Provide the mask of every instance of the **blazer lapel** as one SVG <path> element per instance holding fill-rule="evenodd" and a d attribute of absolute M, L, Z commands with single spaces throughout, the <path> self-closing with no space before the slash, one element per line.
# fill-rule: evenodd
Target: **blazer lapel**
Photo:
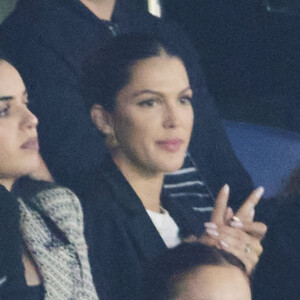
<path fill-rule="evenodd" d="M 126 214 L 123 220 L 119 220 L 126 223 L 126 227 L 129 231 L 128 234 L 135 244 L 140 254 L 147 260 L 151 260 L 167 249 L 167 248 L 147 213 L 141 201 L 130 185 L 122 174 L 112 162 L 106 166 L 105 179 L 112 187 L 114 198 L 118 205 L 121 205 Z M 120 226 L 122 226 L 121 222 Z"/>
<path fill-rule="evenodd" d="M 180 229 L 180 234 L 183 239 L 191 235 L 195 235 L 195 236 L 199 237 L 203 234 L 204 230 L 203 224 L 208 221 L 207 217 L 194 211 L 192 207 L 188 207 L 183 203 L 181 203 L 176 199 L 169 198 L 165 193 L 163 193 L 164 197 L 163 202 L 164 207 L 166 208 Z"/>

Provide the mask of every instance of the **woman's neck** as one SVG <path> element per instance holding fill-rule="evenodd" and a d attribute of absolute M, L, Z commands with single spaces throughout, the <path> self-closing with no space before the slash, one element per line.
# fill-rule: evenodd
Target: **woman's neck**
<path fill-rule="evenodd" d="M 160 212 L 160 207 L 161 203 L 160 198 L 163 182 L 164 173 L 152 173 L 148 172 L 148 173 L 142 171 L 141 169 L 127 161 L 120 160 L 117 158 L 113 158 L 113 160 L 129 183 L 144 205 L 145 209 L 150 210 L 156 212 Z"/>
<path fill-rule="evenodd" d="M 80 0 L 86 7 L 100 19 L 103 20 L 110 21 L 112 16 L 116 0 Z"/>

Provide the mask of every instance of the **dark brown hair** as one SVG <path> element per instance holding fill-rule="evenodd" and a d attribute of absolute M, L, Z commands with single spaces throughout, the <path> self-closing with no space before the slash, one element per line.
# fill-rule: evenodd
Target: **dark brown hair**
<path fill-rule="evenodd" d="M 110 43 L 108 43 L 104 48 L 100 49 L 88 58 L 83 69 L 82 84 L 81 88 L 88 110 L 90 110 L 94 104 L 98 104 L 102 105 L 104 109 L 111 112 L 115 106 L 116 95 L 130 80 L 130 70 L 135 63 L 140 60 L 158 56 L 164 51 L 167 55 L 178 57 L 183 60 L 174 45 L 161 39 L 149 35 L 133 34 L 126 34 L 115 37 Z"/>
<path fill-rule="evenodd" d="M 142 288 L 141 299 L 146 300 L 165 300 L 172 299 L 176 293 L 176 287 L 181 279 L 187 274 L 191 273 L 197 268 L 208 265 L 221 266 L 231 265 L 236 267 L 246 274 L 246 269 L 244 264 L 236 257 L 229 253 L 215 247 L 211 247 L 197 242 L 193 243 L 183 243 L 176 247 L 167 251 L 166 253 L 157 259 L 154 263 L 150 265 L 143 280 L 144 284 Z"/>

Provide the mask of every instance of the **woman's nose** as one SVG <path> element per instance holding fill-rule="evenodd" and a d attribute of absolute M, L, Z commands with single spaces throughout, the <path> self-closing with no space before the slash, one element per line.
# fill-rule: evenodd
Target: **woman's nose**
<path fill-rule="evenodd" d="M 24 112 L 23 115 L 22 121 L 21 123 L 21 127 L 29 128 L 33 128 L 37 127 L 38 123 L 38 120 L 36 116 L 26 107 Z"/>
<path fill-rule="evenodd" d="M 180 109 L 179 109 L 175 106 L 168 106 L 165 108 L 164 117 L 164 124 L 163 124 L 165 128 L 176 128 L 180 123 Z"/>

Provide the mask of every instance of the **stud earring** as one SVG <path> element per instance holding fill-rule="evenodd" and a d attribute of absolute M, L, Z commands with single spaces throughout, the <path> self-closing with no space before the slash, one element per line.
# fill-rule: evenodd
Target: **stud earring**
<path fill-rule="evenodd" d="M 117 139 L 116 138 L 114 133 L 110 133 L 112 134 L 107 134 L 106 137 L 105 142 L 106 140 L 106 144 L 109 149 L 114 149 L 118 147 L 119 145 L 119 143 Z"/>

